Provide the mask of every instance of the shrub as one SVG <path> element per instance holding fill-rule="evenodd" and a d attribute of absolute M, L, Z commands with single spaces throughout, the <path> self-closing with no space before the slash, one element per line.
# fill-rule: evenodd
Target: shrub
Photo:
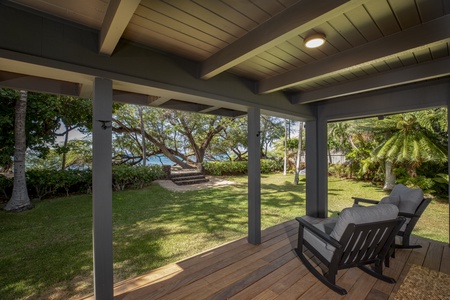
<path fill-rule="evenodd" d="M 266 159 L 262 159 L 261 162 L 261 173 L 265 174 L 270 173 L 277 172 L 283 170 L 284 166 L 284 162 L 283 161 L 279 161 Z"/>
<path fill-rule="evenodd" d="M 203 169 L 206 174 L 217 176 L 230 175 L 242 175 L 248 173 L 248 161 L 215 161 L 213 162 L 203 162 Z M 275 172 L 279 171 L 283 169 L 283 162 L 273 160 L 263 159 L 261 162 L 261 173 L 268 173 Z"/>
<path fill-rule="evenodd" d="M 58 188 L 62 186 L 61 183 L 62 182 L 60 177 L 61 175 L 58 171 L 50 169 L 31 169 L 26 171 L 26 176 L 27 186 L 29 190 L 33 191 L 39 200 L 40 200 L 45 196 L 52 194 L 56 192 Z"/>
<path fill-rule="evenodd" d="M 0 175 L 0 191 L 6 199 L 9 199 L 12 192 L 13 184 L 13 178 L 8 177 L 3 175 Z"/>
<path fill-rule="evenodd" d="M 123 190 L 128 187 L 141 188 L 149 184 L 154 180 L 161 178 L 165 176 L 162 166 L 137 166 L 121 165 L 117 165 L 113 167 L 113 186 L 116 191 Z"/>
<path fill-rule="evenodd" d="M 213 162 L 203 162 L 203 169 L 206 174 L 218 176 L 227 175 L 238 175 L 247 174 L 248 165 L 247 167 L 248 161 L 215 161 Z"/>

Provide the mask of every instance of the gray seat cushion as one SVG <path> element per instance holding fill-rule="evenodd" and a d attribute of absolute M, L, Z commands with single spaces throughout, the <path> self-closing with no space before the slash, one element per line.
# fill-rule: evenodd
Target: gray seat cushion
<path fill-rule="evenodd" d="M 390 197 L 398 197 L 400 201 L 398 206 L 400 212 L 409 213 L 414 214 L 422 201 L 424 197 L 424 193 L 420 188 L 416 189 L 409 188 L 401 184 L 397 184 L 391 192 Z"/>
<path fill-rule="evenodd" d="M 333 238 L 339 241 L 348 225 L 352 223 L 357 224 L 361 224 L 379 221 L 383 221 L 390 220 L 397 218 L 399 210 L 396 205 L 390 204 L 386 204 L 382 205 L 379 205 L 363 207 L 355 207 L 345 208 L 339 215 L 338 219 L 334 228 L 330 235 Z"/>

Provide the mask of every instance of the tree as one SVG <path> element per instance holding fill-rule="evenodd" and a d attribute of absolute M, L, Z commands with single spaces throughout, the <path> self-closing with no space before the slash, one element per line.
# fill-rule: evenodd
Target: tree
<path fill-rule="evenodd" d="M 69 137 L 70 133 L 76 130 L 82 131 L 86 133 L 92 129 L 92 101 L 88 99 L 61 96 L 57 96 L 54 108 L 59 125 L 65 126 L 63 131 L 55 132 L 56 135 L 64 137 L 63 145 L 56 145 L 57 153 L 62 154 L 61 167 L 63 171 L 67 166 L 67 154 L 70 150 Z"/>
<path fill-rule="evenodd" d="M 14 159 L 14 182 L 12 196 L 4 208 L 4 210 L 11 211 L 20 211 L 32 208 L 32 205 L 29 198 L 27 189 L 25 171 L 25 155 L 27 146 L 26 145 L 26 133 L 25 129 L 27 101 L 27 91 L 20 91 L 20 98 L 16 100 L 15 111 L 15 119 L 14 128 L 15 136 Z"/>
<path fill-rule="evenodd" d="M 297 152 L 296 166 L 294 180 L 294 184 L 297 185 L 299 181 L 300 167 L 300 162 L 302 154 L 303 142 L 303 123 L 301 120 L 299 123 L 298 143 Z"/>
<path fill-rule="evenodd" d="M 377 159 L 391 162 L 395 165 L 404 165 L 410 177 L 415 177 L 417 174 L 417 168 L 425 162 L 431 161 L 440 164 L 447 162 L 447 152 L 442 145 L 437 142 L 435 134 L 430 130 L 432 127 L 426 113 L 408 113 L 406 114 L 391 116 L 386 123 L 390 125 L 395 124 L 395 130 L 391 127 L 386 128 L 393 131 L 392 135 L 384 142 L 379 145 L 374 151 L 374 154 Z"/>
<path fill-rule="evenodd" d="M 145 130 L 142 132 L 136 107 L 127 104 L 117 111 L 115 116 L 113 130 L 116 134 L 115 139 L 115 143 L 120 142 L 120 155 L 116 152 L 115 157 L 125 159 L 131 158 L 135 161 L 142 161 L 141 149 L 142 133 L 144 133 L 145 137 L 152 145 L 151 150 L 147 150 L 147 156 L 162 154 L 177 164 L 184 168 L 192 168 L 192 163 L 202 163 L 205 157 L 207 149 L 216 136 L 223 131 L 232 119 L 224 117 L 174 111 L 151 108 L 146 108 L 142 110 Z M 193 155 L 196 161 L 191 160 Z"/>
<path fill-rule="evenodd" d="M 287 138 L 288 140 L 287 133 L 287 121 L 288 120 L 284 119 L 284 128 L 285 132 L 284 137 L 284 163 L 283 174 L 286 175 L 287 173 Z"/>
<path fill-rule="evenodd" d="M 352 124 L 355 122 L 333 122 L 328 124 L 328 149 L 329 163 L 332 163 L 331 151 L 333 150 L 337 152 L 346 152 L 351 150 L 351 149 L 356 147 L 352 141 Z"/>
<path fill-rule="evenodd" d="M 91 119 L 90 100 L 35 93 L 29 92 L 27 98 L 27 111 L 25 123 L 26 141 L 27 149 L 33 151 L 34 154 L 44 159 L 52 148 L 56 147 L 55 143 L 58 135 L 57 131 L 59 130 L 62 124 L 67 124 L 68 128 L 59 135 L 63 135 L 67 132 L 77 128 L 74 124 L 84 123 L 88 127 Z M 17 91 L 9 89 L 0 89 L 0 105 L 2 108 L 0 111 L 0 165 L 6 171 L 12 164 L 11 158 L 14 154 L 14 109 L 16 100 L 19 96 Z M 80 117 L 84 121 L 78 121 Z"/>
<path fill-rule="evenodd" d="M 261 118 L 261 131 L 260 135 L 261 139 L 261 158 L 266 158 L 268 154 L 270 148 L 274 143 L 275 141 L 280 139 L 284 134 L 283 119 L 275 117 L 266 116 L 262 115 Z"/>
<path fill-rule="evenodd" d="M 209 153 L 208 159 L 214 160 L 218 157 L 222 158 L 226 157 L 232 161 L 242 161 L 248 159 L 248 139 L 247 116 L 242 116 L 233 119 L 233 122 L 228 123 L 228 125 L 218 134 L 210 145 L 209 150 L 207 154 Z"/>

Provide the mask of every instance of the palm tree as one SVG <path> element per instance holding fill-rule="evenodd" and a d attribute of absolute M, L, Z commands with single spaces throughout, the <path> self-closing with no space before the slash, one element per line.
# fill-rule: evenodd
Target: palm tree
<path fill-rule="evenodd" d="M 28 94 L 27 91 L 20 91 L 20 97 L 17 101 L 15 107 L 15 123 L 14 127 L 15 133 L 14 166 L 14 182 L 12 196 L 4 208 L 4 210 L 11 211 L 20 211 L 32 208 L 32 205 L 28 196 L 25 173 L 25 164 L 26 142 L 26 132 L 25 128 L 26 116 L 27 98 Z"/>
<path fill-rule="evenodd" d="M 356 148 L 352 140 L 352 123 L 348 122 L 333 122 L 328 124 L 328 149 L 329 163 L 332 164 L 331 151 L 334 150 L 340 152 L 346 152 L 352 149 L 352 148 Z"/>
<path fill-rule="evenodd" d="M 396 165 L 404 165 L 407 171 L 409 176 L 414 177 L 417 175 L 417 168 L 422 164 L 426 162 L 432 162 L 442 164 L 447 162 L 447 152 L 439 141 L 437 135 L 432 128 L 437 124 L 430 116 L 430 111 L 403 114 L 390 117 L 385 130 L 393 133 L 388 138 L 375 149 L 373 153 L 378 160 L 389 161 Z M 391 127 L 395 123 L 395 128 Z"/>

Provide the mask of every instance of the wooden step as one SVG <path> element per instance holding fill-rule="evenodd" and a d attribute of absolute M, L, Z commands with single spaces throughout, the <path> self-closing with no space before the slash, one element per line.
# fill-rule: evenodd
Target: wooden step
<path fill-rule="evenodd" d="M 210 180 L 206 178 L 201 178 L 199 179 L 190 179 L 179 181 L 173 181 L 175 184 L 180 185 L 189 185 L 201 183 L 207 182 Z"/>
<path fill-rule="evenodd" d="M 198 174 L 196 175 L 188 176 L 186 176 L 174 177 L 170 179 L 175 182 L 178 181 L 190 180 L 199 179 L 205 179 L 205 176 L 202 174 Z"/>
<path fill-rule="evenodd" d="M 185 171 L 183 172 L 172 172 L 170 177 L 172 178 L 176 178 L 190 176 L 197 176 L 199 175 L 204 176 L 204 174 L 198 171 Z"/>

